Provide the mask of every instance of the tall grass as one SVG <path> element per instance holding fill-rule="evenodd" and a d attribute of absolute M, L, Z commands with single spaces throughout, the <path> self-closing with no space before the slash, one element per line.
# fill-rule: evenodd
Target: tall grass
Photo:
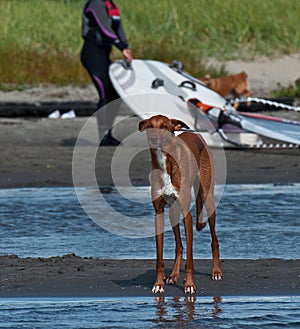
<path fill-rule="evenodd" d="M 187 70 L 198 76 L 208 72 L 215 76 L 221 73 L 206 65 L 206 59 L 213 57 L 219 59 L 243 59 L 250 60 L 257 56 L 277 56 L 300 51 L 300 1 L 296 0 L 184 0 L 117 0 L 133 53 L 135 58 L 154 59 L 170 62 L 175 59 L 180 60 L 185 64 Z M 91 83 L 79 60 L 79 56 L 82 43 L 81 36 L 81 11 L 85 0 L 9 0 L 0 2 L 0 84 L 13 84 L 17 85 L 45 83 L 64 84 L 82 84 Z M 114 50 L 114 58 L 120 57 L 120 53 Z"/>

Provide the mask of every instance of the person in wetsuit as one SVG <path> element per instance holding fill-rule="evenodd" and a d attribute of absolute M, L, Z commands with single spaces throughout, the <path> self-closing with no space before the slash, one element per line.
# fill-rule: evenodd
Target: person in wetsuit
<path fill-rule="evenodd" d="M 82 18 L 82 35 L 84 42 L 81 52 L 81 62 L 89 74 L 96 88 L 99 95 L 99 99 L 97 117 L 100 145 L 118 145 L 121 143 L 113 137 L 111 131 L 114 121 L 118 111 L 118 106 L 114 105 L 101 110 L 103 106 L 111 102 L 119 97 L 112 84 L 109 77 L 109 66 L 111 63 L 110 56 L 113 46 L 117 47 L 122 53 L 125 59 L 132 63 L 132 55 L 123 26 L 118 8 L 112 0 L 88 0 L 83 7 Z"/>

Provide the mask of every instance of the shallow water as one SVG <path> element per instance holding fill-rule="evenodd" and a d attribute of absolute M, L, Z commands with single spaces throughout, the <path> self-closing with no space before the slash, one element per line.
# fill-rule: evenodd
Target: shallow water
<path fill-rule="evenodd" d="M 80 298 L 0 298 L 0 328 L 48 328 L 198 328 L 300 328 L 300 296 L 256 297 L 224 297 L 176 297 Z M 75 253 L 80 256 L 121 259 L 128 258 L 155 258 L 155 248 L 154 237 L 136 239 L 115 235 L 95 224 L 82 209 L 72 188 L 26 188 L 22 189 L 0 189 L 0 254 L 16 254 L 22 257 L 44 257 Z M 217 231 L 219 236 L 222 258 L 255 258 L 278 257 L 287 259 L 299 258 L 299 210 L 300 184 L 276 186 L 269 185 L 227 185 L 217 211 L 218 220 Z M 112 207 L 101 208 L 100 212 L 113 223 L 116 210 L 139 219 L 141 215 L 153 219 L 153 209 L 151 204 L 129 203 L 114 190 L 108 189 L 103 194 L 106 200 Z M 205 229 L 202 233 L 194 232 L 194 248 L 195 258 L 211 258 L 209 229 Z M 165 258 L 173 258 L 174 241 L 172 232 L 168 231 L 165 236 Z M 150 192 L 148 187 L 139 187 L 136 191 L 138 199 L 146 199 Z M 88 196 L 96 191 L 89 189 L 81 189 L 81 193 Z"/>
<path fill-rule="evenodd" d="M 47 257 L 71 253 L 75 253 L 80 256 L 121 259 L 132 258 L 155 258 L 155 246 L 154 237 L 138 238 L 134 239 L 113 234 L 95 224 L 86 214 L 79 203 L 73 188 L 24 188 L 22 189 L 0 189 L 0 254 L 16 254 L 21 257 Z M 299 214 L 300 184 L 286 185 L 267 185 L 227 185 L 217 211 L 217 230 L 222 258 L 251 259 L 276 257 L 286 259 L 299 258 L 300 250 L 300 243 L 299 239 L 300 227 Z M 133 216 L 136 220 L 141 214 L 150 220 L 150 229 L 153 229 L 153 210 L 151 202 L 142 205 L 138 203 L 129 205 L 124 197 L 120 202 L 119 194 L 109 188 L 103 195 L 114 208 L 106 207 L 99 210 L 112 224 L 116 210 Z M 205 228 L 201 233 L 194 232 L 194 250 L 195 258 L 211 258 L 209 228 Z M 165 258 L 173 258 L 174 252 L 174 240 L 172 232 L 168 231 L 165 236 L 164 251 Z M 140 199 L 148 199 L 150 191 L 148 187 L 138 187 L 136 193 Z M 94 193 L 87 188 L 80 191 L 88 195 Z"/>
<path fill-rule="evenodd" d="M 154 298 L 150 297 L 136 298 L 106 298 L 68 299 L 62 298 L 44 299 L 40 298 L 30 299 L 0 299 L 0 328 L 27 328 L 45 328 L 49 329 L 78 328 L 217 328 L 268 328 L 272 329 L 281 328 L 300 328 L 300 297 L 287 296 L 289 297 L 211 297 Z"/>

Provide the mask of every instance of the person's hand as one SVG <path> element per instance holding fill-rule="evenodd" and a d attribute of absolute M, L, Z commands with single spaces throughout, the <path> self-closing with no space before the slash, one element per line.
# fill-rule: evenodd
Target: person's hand
<path fill-rule="evenodd" d="M 124 58 L 128 60 L 131 65 L 133 58 L 133 57 L 130 49 L 128 48 L 125 49 L 124 48 L 122 52 L 124 57 Z"/>

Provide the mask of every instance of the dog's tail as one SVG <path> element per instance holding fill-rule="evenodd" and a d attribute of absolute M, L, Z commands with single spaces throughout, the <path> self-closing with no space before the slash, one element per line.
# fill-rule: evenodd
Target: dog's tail
<path fill-rule="evenodd" d="M 196 229 L 199 231 L 203 229 L 206 225 L 206 222 L 203 222 L 203 206 L 205 205 L 208 217 L 209 219 L 213 215 L 215 211 L 214 202 L 214 185 L 213 166 L 212 157 L 207 147 L 204 147 L 201 152 L 200 160 L 199 181 L 199 185 L 198 192 L 196 196 Z"/>
<path fill-rule="evenodd" d="M 206 222 L 203 222 L 203 200 L 201 184 L 199 181 L 194 183 L 194 188 L 196 204 L 196 227 L 197 231 L 201 231 L 206 225 Z"/>
<path fill-rule="evenodd" d="M 206 225 L 206 222 L 203 222 L 203 205 L 200 211 L 198 211 L 197 209 L 197 205 L 196 207 L 196 214 L 197 212 L 196 219 L 196 227 L 197 231 L 201 231 Z M 199 213 L 200 212 L 200 215 Z"/>

